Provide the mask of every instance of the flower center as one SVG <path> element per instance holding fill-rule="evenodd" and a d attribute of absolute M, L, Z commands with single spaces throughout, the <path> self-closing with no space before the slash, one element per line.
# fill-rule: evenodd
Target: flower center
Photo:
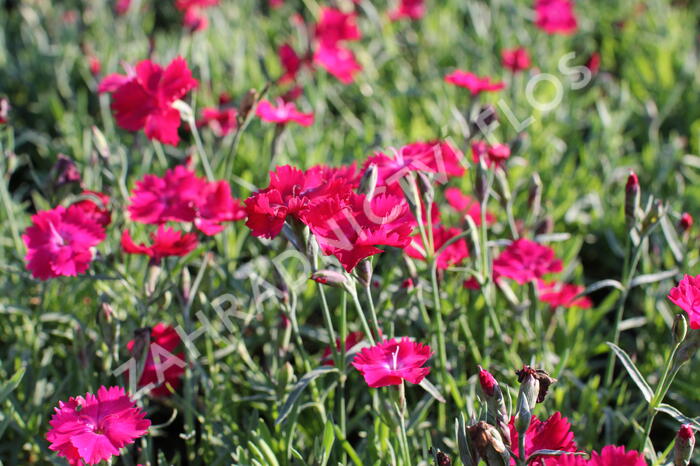
<path fill-rule="evenodd" d="M 392 367 L 393 370 L 398 370 L 398 364 L 399 346 L 397 346 L 395 351 L 392 355 L 393 362 Z"/>

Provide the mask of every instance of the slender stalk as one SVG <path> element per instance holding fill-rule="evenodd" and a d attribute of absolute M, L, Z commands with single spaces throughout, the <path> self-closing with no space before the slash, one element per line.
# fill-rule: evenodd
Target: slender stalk
<path fill-rule="evenodd" d="M 350 295 L 363 327 L 363 330 L 371 344 L 373 347 L 376 343 L 369 326 L 363 310 L 358 298 L 356 291 L 353 284 L 353 288 L 348 288 L 348 292 Z"/>
<path fill-rule="evenodd" d="M 339 384 L 339 417 L 340 429 L 342 433 L 342 437 L 346 438 L 347 434 L 346 417 L 346 392 L 345 387 L 347 378 L 346 371 L 346 366 L 345 362 L 346 356 L 347 322 L 347 294 L 342 292 L 341 300 L 340 333 L 340 354 L 335 366 L 340 369 Z M 341 464 L 347 464 L 347 454 L 343 449 L 341 461 Z"/>
<path fill-rule="evenodd" d="M 198 154 L 203 166 L 206 175 L 209 181 L 214 181 L 215 179 L 208 157 L 205 151 L 194 118 L 195 117 L 187 118 L 187 120 L 194 138 L 197 149 Z"/>
<path fill-rule="evenodd" d="M 382 339 L 384 338 L 379 325 L 375 307 L 369 282 L 364 288 L 368 303 L 369 303 L 370 313 L 372 323 L 378 339 Z"/>

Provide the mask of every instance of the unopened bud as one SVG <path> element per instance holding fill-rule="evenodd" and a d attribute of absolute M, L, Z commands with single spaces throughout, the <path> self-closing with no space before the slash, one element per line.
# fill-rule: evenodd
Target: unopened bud
<path fill-rule="evenodd" d="M 677 314 L 674 319 L 672 329 L 673 341 L 675 345 L 677 345 L 684 341 L 686 337 L 688 329 L 688 324 L 686 319 L 683 314 Z"/>
<path fill-rule="evenodd" d="M 537 218 L 541 210 L 541 200 L 543 187 L 541 179 L 538 173 L 534 173 L 531 178 L 531 184 L 528 195 L 528 207 L 533 216 L 533 217 Z"/>
<path fill-rule="evenodd" d="M 283 366 L 278 369 L 277 376 L 277 390 L 280 395 L 284 395 L 287 386 L 292 382 L 293 382 L 294 374 L 293 366 L 287 361 Z"/>
<path fill-rule="evenodd" d="M 517 402 L 517 409 L 515 419 L 515 426 L 516 430 L 520 435 L 524 435 L 529 427 L 531 423 L 532 417 L 532 409 L 535 407 L 530 405 L 526 396 L 525 396 L 522 391 L 519 395 Z"/>
<path fill-rule="evenodd" d="M 289 303 L 289 289 L 285 275 L 278 263 L 272 260 L 272 267 L 275 287 L 277 288 L 278 294 L 281 300 L 285 303 Z"/>
<path fill-rule="evenodd" d="M 156 288 L 161 269 L 160 265 L 153 260 L 149 265 L 148 269 L 147 278 L 145 285 L 145 290 L 146 296 L 150 298 L 153 294 Z"/>
<path fill-rule="evenodd" d="M 182 268 L 182 294 L 185 301 L 189 301 L 191 294 L 191 275 L 187 266 Z"/>
<path fill-rule="evenodd" d="M 695 433 L 690 425 L 686 424 L 687 425 L 682 425 L 677 434 L 674 449 L 674 457 L 673 462 L 674 466 L 686 466 L 690 464 L 691 459 L 695 444 Z"/>
<path fill-rule="evenodd" d="M 496 419 L 500 418 L 507 415 L 507 410 L 502 392 L 498 383 L 491 373 L 478 366 L 479 372 L 479 382 L 486 399 L 489 413 Z"/>
<path fill-rule="evenodd" d="M 551 215 L 546 215 L 535 227 L 535 234 L 540 235 L 551 234 L 554 230 L 554 221 Z"/>
<path fill-rule="evenodd" d="M 625 191 L 625 217 L 628 229 L 633 227 L 635 225 L 641 197 L 639 181 L 637 176 L 634 172 L 630 172 L 627 181 Z"/>
<path fill-rule="evenodd" d="M 419 171 L 417 174 L 418 185 L 422 195 L 425 204 L 427 205 L 433 203 L 435 196 L 434 189 L 431 177 L 425 172 Z"/>
<path fill-rule="evenodd" d="M 239 114 L 241 119 L 245 120 L 253 109 L 258 98 L 258 93 L 255 88 L 251 88 L 244 96 L 241 101 L 239 109 Z"/>
<path fill-rule="evenodd" d="M 471 443 L 474 447 L 479 458 L 483 459 L 487 466 L 508 466 L 511 458 L 508 450 L 504 443 L 500 434 L 496 428 L 483 421 L 481 421 L 476 424 L 467 428 Z"/>
<path fill-rule="evenodd" d="M 110 323 L 114 312 L 114 311 L 112 307 L 109 303 L 105 302 L 101 302 L 101 310 L 104 318 L 106 322 Z"/>
<path fill-rule="evenodd" d="M 448 455 L 438 449 L 433 449 L 431 446 L 430 452 L 433 454 L 436 466 L 452 466 L 452 461 Z"/>
<path fill-rule="evenodd" d="M 529 366 L 523 366 L 521 370 L 515 372 L 521 385 L 520 392 L 526 397 L 530 408 L 534 408 L 535 404 L 543 402 L 548 391 L 550 385 L 557 381 L 551 377 L 546 371 L 533 368 Z"/>
<path fill-rule="evenodd" d="M 0 98 L 0 124 L 6 124 L 9 120 L 9 112 L 11 107 L 10 106 L 9 101 L 7 98 L 3 97 L 4 98 Z"/>
<path fill-rule="evenodd" d="M 376 164 L 371 164 L 365 171 L 361 179 L 357 192 L 360 194 L 365 194 L 367 199 L 372 199 L 375 191 L 378 179 L 378 170 Z"/>
<path fill-rule="evenodd" d="M 676 354 L 676 365 L 680 366 L 690 360 L 700 348 L 700 330 L 690 329 L 687 334 L 686 338 L 681 345 Z"/>
<path fill-rule="evenodd" d="M 498 170 L 494 173 L 498 182 L 498 193 L 500 194 L 501 200 L 502 205 L 506 205 L 510 202 L 511 198 L 511 194 L 509 184 L 505 172 L 502 170 Z"/>
<path fill-rule="evenodd" d="M 341 288 L 347 288 L 348 284 L 347 277 L 343 273 L 331 270 L 323 269 L 325 270 L 320 270 L 313 273 L 310 278 L 320 284 L 324 284 L 329 286 Z"/>
<path fill-rule="evenodd" d="M 678 228 L 681 232 L 681 233 L 685 233 L 689 231 L 693 224 L 693 218 L 689 213 L 685 212 L 681 215 L 681 217 L 679 221 Z"/>
<path fill-rule="evenodd" d="M 366 288 L 370 286 L 373 272 L 372 262 L 368 259 L 363 259 L 358 265 L 355 271 L 359 280 L 362 285 Z"/>

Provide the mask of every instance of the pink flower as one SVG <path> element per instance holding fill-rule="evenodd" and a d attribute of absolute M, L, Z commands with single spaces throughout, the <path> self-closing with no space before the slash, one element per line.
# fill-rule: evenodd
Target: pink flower
<path fill-rule="evenodd" d="M 632 450 L 627 450 L 621 446 L 608 445 L 602 448 L 601 452 L 592 452 L 590 459 L 581 456 L 565 455 L 551 458 L 547 460 L 547 466 L 647 466 L 647 462 L 644 459 L 643 455 L 636 451 Z"/>
<path fill-rule="evenodd" d="M 278 166 L 270 175 L 270 182 L 268 187 L 252 194 L 245 202 L 245 209 L 248 218 L 246 224 L 252 231 L 253 235 L 257 237 L 274 238 L 280 233 L 288 216 L 302 222 L 307 211 L 315 208 L 318 203 L 327 198 L 337 196 L 341 198 L 348 198 L 359 182 L 354 167 L 335 169 L 320 166 L 311 168 L 305 172 L 290 166 Z"/>
<path fill-rule="evenodd" d="M 155 264 L 159 263 L 162 258 L 172 256 L 185 256 L 197 247 L 198 242 L 196 234 L 192 233 L 183 233 L 167 227 L 160 225 L 155 233 L 150 234 L 153 245 L 147 246 L 143 243 L 139 244 L 135 244 L 132 239 L 129 230 L 124 230 L 121 239 L 121 244 L 123 249 L 126 253 L 146 255 L 150 257 Z"/>
<path fill-rule="evenodd" d="M 492 92 L 499 91 L 505 88 L 505 83 L 492 81 L 490 77 L 479 77 L 472 73 L 460 70 L 456 70 L 444 78 L 446 82 L 453 84 L 457 86 L 466 88 L 471 92 L 472 96 L 478 95 L 482 92 Z"/>
<path fill-rule="evenodd" d="M 101 70 L 101 62 L 99 58 L 95 56 L 89 56 L 88 59 L 88 63 L 90 71 L 93 76 L 97 76 L 100 74 Z"/>
<path fill-rule="evenodd" d="M 402 248 L 409 243 L 412 230 L 412 218 L 408 206 L 403 197 L 388 193 L 376 195 L 370 200 L 363 195 L 352 193 L 346 198 L 336 196 L 324 198 L 303 213 L 303 220 L 308 226 L 316 238 L 321 249 L 327 255 L 334 255 L 349 273 L 362 259 L 383 252 L 376 246 L 390 246 Z"/>
<path fill-rule="evenodd" d="M 323 7 L 321 11 L 321 17 L 315 29 L 315 36 L 321 45 L 327 47 L 334 48 L 342 41 L 354 41 L 361 39 L 361 33 L 356 23 L 356 17 L 355 13 L 345 13 L 339 10 L 328 7 Z"/>
<path fill-rule="evenodd" d="M 502 168 L 511 155 L 510 147 L 504 144 L 498 143 L 492 146 L 488 145 L 483 141 L 475 141 L 471 144 L 473 161 L 478 164 L 481 159 L 484 159 L 487 167 L 498 167 Z"/>
<path fill-rule="evenodd" d="M 298 73 L 304 63 L 297 54 L 293 47 L 290 44 L 286 43 L 279 47 L 278 53 L 280 61 L 285 72 L 279 79 L 278 82 L 282 84 L 289 82 L 295 81 Z"/>
<path fill-rule="evenodd" d="M 530 281 L 540 278 L 546 274 L 560 272 L 562 268 L 561 260 L 557 259 L 553 250 L 528 239 L 521 238 L 511 243 L 494 261 L 493 266 L 494 278 L 498 279 L 502 277 L 506 277 L 514 280 L 521 285 Z"/>
<path fill-rule="evenodd" d="M 492 397 L 494 394 L 495 389 L 498 384 L 496 380 L 491 373 L 485 370 L 479 365 L 479 374 L 478 374 L 480 385 L 483 391 L 487 396 Z"/>
<path fill-rule="evenodd" d="M 85 217 L 91 219 L 101 226 L 106 228 L 111 222 L 111 213 L 109 209 L 110 199 L 108 195 L 98 192 L 86 190 L 80 194 L 87 197 L 87 198 L 72 205 L 81 209 Z M 94 202 L 93 198 L 97 200 L 99 202 Z"/>
<path fill-rule="evenodd" d="M 202 110 L 202 116 L 197 122 L 197 127 L 207 126 L 212 130 L 217 137 L 224 137 L 237 128 L 237 112 L 236 108 L 217 108 L 209 107 Z"/>
<path fill-rule="evenodd" d="M 600 68 L 601 57 L 599 53 L 597 52 L 593 52 L 589 58 L 589 59 L 586 64 L 586 66 L 590 71 L 593 75 L 595 75 L 599 72 Z"/>
<path fill-rule="evenodd" d="M 115 9 L 117 14 L 119 15 L 123 15 L 127 13 L 129 9 L 131 4 L 131 0 L 117 0 L 116 2 Z"/>
<path fill-rule="evenodd" d="M 9 114 L 10 106 L 9 101 L 8 99 L 3 97 L 4 98 L 0 98 L 0 124 L 6 124 L 9 120 Z"/>
<path fill-rule="evenodd" d="M 521 46 L 513 49 L 504 49 L 501 54 L 502 58 L 502 65 L 514 73 L 528 69 L 531 65 L 531 60 L 527 50 Z"/>
<path fill-rule="evenodd" d="M 569 35 L 574 33 L 577 29 L 578 25 L 576 17 L 573 10 L 573 2 L 570 0 L 535 0 L 536 20 L 535 25 L 549 34 L 556 34 Z"/>
<path fill-rule="evenodd" d="M 481 211 L 481 207 L 478 200 L 463 194 L 458 188 L 450 187 L 445 190 L 445 197 L 449 205 L 456 211 L 464 215 L 472 218 L 477 226 L 481 225 L 482 220 Z M 495 217 L 488 211 L 485 216 L 487 224 L 491 224 L 495 221 Z"/>
<path fill-rule="evenodd" d="M 275 9 L 279 8 L 284 5 L 284 0 L 268 0 L 268 5 L 269 3 L 270 8 Z"/>
<path fill-rule="evenodd" d="M 314 54 L 313 61 L 339 80 L 344 84 L 348 84 L 354 81 L 354 77 L 356 73 L 362 70 L 361 66 L 357 61 L 352 51 L 340 46 L 330 46 L 321 44 Z"/>
<path fill-rule="evenodd" d="M 692 215 L 687 212 L 684 212 L 681 216 L 681 217 L 678 224 L 679 228 L 682 232 L 686 232 L 690 230 L 690 228 L 692 228 L 694 221 Z"/>
<path fill-rule="evenodd" d="M 184 353 L 171 354 L 182 342 L 175 328 L 159 323 L 150 329 L 149 345 L 144 368 L 138 383 L 139 388 L 152 384 L 156 386 L 149 393 L 154 396 L 168 396 L 172 394 L 166 385 L 167 382 L 175 391 L 181 386 L 181 378 L 184 373 Z M 143 348 L 138 348 L 137 339 L 129 341 L 126 346 L 131 355 L 137 359 L 141 357 Z M 160 368 L 155 362 L 154 353 L 158 357 Z M 180 362 L 172 362 L 175 357 Z M 144 342 L 140 342 L 142 347 Z"/>
<path fill-rule="evenodd" d="M 67 403 L 60 401 L 50 421 L 51 428 L 45 435 L 50 444 L 49 448 L 68 460 L 72 464 L 81 465 L 83 461 L 88 464 L 96 464 L 102 461 L 108 461 L 114 456 L 119 456 L 120 450 L 148 432 L 150 421 L 145 418 L 145 414 L 126 394 L 122 387 L 102 387 L 98 391 L 96 396 L 87 392 L 85 396 L 71 397 Z"/>
<path fill-rule="evenodd" d="M 149 60 L 141 61 L 135 68 L 134 75 L 121 76 L 117 75 L 107 76 L 100 84 L 98 92 L 113 92 L 111 106 L 119 126 L 130 131 L 144 130 L 147 137 L 174 146 L 179 142 L 178 129 L 180 125 L 180 112 L 172 107 L 173 102 L 184 97 L 189 91 L 197 86 L 198 82 L 193 77 L 184 59 L 177 57 L 164 69 L 159 65 Z"/>
<path fill-rule="evenodd" d="M 460 239 L 447 246 L 437 258 L 437 268 L 442 270 L 458 264 L 469 257 L 469 249 L 465 238 Z M 433 229 L 433 239 L 434 247 L 436 252 L 446 243 L 451 239 L 463 232 L 457 228 L 447 228 L 440 226 L 435 226 Z M 405 253 L 410 257 L 426 261 L 424 252 L 427 245 L 420 244 L 420 236 L 414 236 L 411 244 L 404 248 Z"/>
<path fill-rule="evenodd" d="M 527 457 L 538 450 L 546 449 L 573 452 L 577 452 L 577 447 L 570 424 L 566 418 L 562 418 L 561 413 L 555 412 L 550 418 L 543 422 L 536 417 L 532 417 L 531 423 L 526 432 L 525 439 L 525 453 Z M 511 445 L 518 445 L 518 434 L 514 424 L 514 418 L 512 416 L 509 424 Z M 545 462 L 542 457 L 539 457 L 529 463 L 529 465 L 542 466 Z M 518 457 L 518 449 L 514 447 L 513 451 Z M 516 465 L 515 461 L 511 458 L 511 465 Z M 547 459 L 547 464 L 551 461 Z"/>
<path fill-rule="evenodd" d="M 32 217 L 32 225 L 27 228 L 22 238 L 28 250 L 26 257 L 27 269 L 31 271 L 33 277 L 43 280 L 60 276 L 76 276 L 85 272 L 93 258 L 93 248 L 105 239 L 105 232 L 103 227 L 89 214 L 80 206 L 73 205 L 67 208 L 59 206 L 51 210 L 41 211 Z"/>
<path fill-rule="evenodd" d="M 207 29 L 209 23 L 207 17 L 201 8 L 197 7 L 191 7 L 184 11 L 183 18 L 183 24 L 188 31 L 194 32 L 201 31 Z"/>
<path fill-rule="evenodd" d="M 687 313 L 690 320 L 690 327 L 694 329 L 700 329 L 700 275 L 693 277 L 686 274 L 678 285 L 670 290 L 668 297 L 673 303 L 677 305 Z"/>
<path fill-rule="evenodd" d="M 360 331 L 356 331 L 347 334 L 345 342 L 345 353 L 349 352 L 353 347 L 362 341 L 364 337 L 364 333 Z M 334 366 L 335 364 L 331 357 L 332 351 L 329 345 L 324 351 L 321 363 L 324 365 Z M 340 351 L 340 340 L 336 338 L 335 346 L 337 351 Z"/>
<path fill-rule="evenodd" d="M 591 308 L 593 304 L 591 300 L 586 296 L 575 298 L 586 289 L 582 286 L 568 283 L 546 282 L 542 280 L 538 280 L 537 285 L 540 301 L 550 304 L 552 308 L 558 307 L 587 309 Z"/>
<path fill-rule="evenodd" d="M 206 8 L 218 5 L 220 0 L 176 0 L 175 5 L 178 10 L 183 12 L 192 8 Z"/>
<path fill-rule="evenodd" d="M 425 6 L 424 4 L 425 0 L 399 0 L 399 3 L 396 8 L 389 13 L 389 18 L 394 21 L 406 18 L 407 19 L 417 20 L 422 18 L 425 14 Z"/>
<path fill-rule="evenodd" d="M 314 113 L 304 113 L 300 112 L 296 109 L 296 105 L 292 102 L 285 102 L 281 99 L 277 99 L 277 108 L 267 100 L 261 100 L 257 106 L 256 113 L 262 120 L 282 125 L 293 122 L 305 127 L 313 124 L 314 120 Z"/>
<path fill-rule="evenodd" d="M 241 220 L 246 216 L 239 200 L 231 196 L 229 183 L 225 181 L 206 182 L 206 179 L 200 178 L 184 164 L 168 170 L 162 178 L 149 174 L 137 183 L 127 208 L 133 221 L 148 224 L 162 224 L 168 222 L 192 222 L 201 231 L 207 235 L 214 235 L 224 228 L 220 223 Z"/>
<path fill-rule="evenodd" d="M 374 388 L 401 384 L 403 380 L 418 385 L 430 372 L 430 368 L 422 367 L 432 355 L 430 347 L 422 344 L 413 342 L 407 338 L 403 338 L 399 343 L 394 339 L 384 340 L 374 346 L 363 349 L 354 359 L 352 364 L 363 376 L 368 386 Z"/>
<path fill-rule="evenodd" d="M 463 288 L 471 290 L 480 290 L 481 286 L 476 278 L 473 276 L 463 282 Z"/>

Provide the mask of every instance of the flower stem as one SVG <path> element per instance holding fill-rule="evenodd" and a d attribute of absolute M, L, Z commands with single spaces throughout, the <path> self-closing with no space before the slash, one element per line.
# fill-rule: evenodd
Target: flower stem
<path fill-rule="evenodd" d="M 187 119 L 189 125 L 194 138 L 197 149 L 198 154 L 200 158 L 206 175 L 209 181 L 214 181 L 215 179 L 208 157 L 205 151 L 195 121 L 193 117 Z"/>

